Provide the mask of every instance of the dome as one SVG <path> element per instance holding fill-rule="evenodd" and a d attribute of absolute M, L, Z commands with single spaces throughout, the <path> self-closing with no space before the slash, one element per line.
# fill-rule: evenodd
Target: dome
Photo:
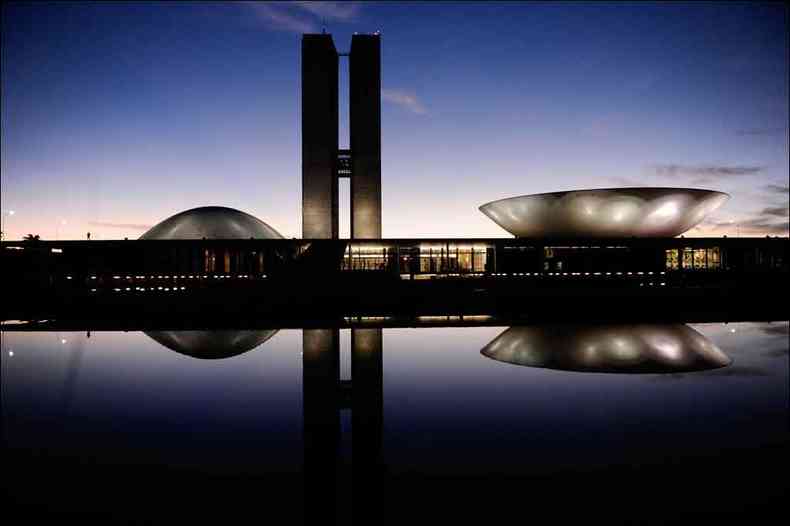
<path fill-rule="evenodd" d="M 272 337 L 278 330 L 211 330 L 145 331 L 145 334 L 167 348 L 179 353 L 196 358 L 207 359 L 220 359 L 235 356 L 256 348 Z"/>
<path fill-rule="evenodd" d="M 282 235 L 266 223 L 247 213 L 231 208 L 216 206 L 209 206 L 190 209 L 174 215 L 155 225 L 141 236 L 141 240 L 208 239 L 283 239 Z"/>
<path fill-rule="evenodd" d="M 676 373 L 719 368 L 730 364 L 731 360 L 712 342 L 699 332 L 684 324 L 651 324 L 586 326 L 582 325 L 559 324 L 555 325 L 523 326 L 509 328 L 482 349 L 481 354 L 494 360 L 518 365 L 585 372 L 642 373 Z"/>
<path fill-rule="evenodd" d="M 613 189 L 596 189 L 558 192 L 520 196 L 498 200 L 483 205 L 478 208 L 501 227 L 517 237 L 673 237 L 681 234 L 698 224 L 710 213 L 729 199 L 729 194 L 711 190 L 672 188 L 617 188 Z"/>

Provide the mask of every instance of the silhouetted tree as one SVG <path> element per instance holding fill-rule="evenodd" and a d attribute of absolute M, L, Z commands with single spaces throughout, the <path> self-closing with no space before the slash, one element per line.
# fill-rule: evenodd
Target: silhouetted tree
<path fill-rule="evenodd" d="M 40 236 L 38 234 L 34 235 L 32 234 L 28 234 L 24 236 L 23 240 L 29 242 L 35 242 L 40 240 Z"/>

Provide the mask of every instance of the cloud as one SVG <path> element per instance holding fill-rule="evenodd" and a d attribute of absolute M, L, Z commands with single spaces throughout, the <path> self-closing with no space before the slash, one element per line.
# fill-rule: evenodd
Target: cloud
<path fill-rule="evenodd" d="M 750 165 L 693 165 L 671 164 L 657 164 L 650 167 L 654 175 L 664 178 L 671 179 L 692 177 L 688 184 L 697 185 L 704 184 L 731 178 L 753 175 L 761 173 L 764 169 L 762 166 Z"/>
<path fill-rule="evenodd" d="M 790 208 L 787 206 L 781 206 L 777 207 L 767 207 L 762 210 L 761 215 L 766 216 L 775 216 L 784 218 L 790 216 Z"/>
<path fill-rule="evenodd" d="M 736 135 L 743 136 L 761 136 L 780 135 L 786 132 L 787 128 L 783 127 L 764 127 L 760 128 L 745 128 L 736 130 Z"/>
<path fill-rule="evenodd" d="M 107 228 L 123 229 L 128 230 L 139 230 L 141 231 L 150 229 L 152 225 L 138 224 L 114 223 L 108 222 L 104 222 L 92 221 L 88 223 L 92 226 Z"/>
<path fill-rule="evenodd" d="M 310 20 L 306 19 L 293 11 L 292 7 L 287 4 L 279 2 L 253 2 L 242 4 L 250 7 L 259 19 L 263 21 L 269 28 L 277 30 L 299 33 L 313 33 L 317 32 L 317 26 Z"/>
<path fill-rule="evenodd" d="M 769 184 L 764 186 L 765 191 L 772 193 L 777 193 L 786 196 L 790 193 L 790 185 L 783 185 Z"/>
<path fill-rule="evenodd" d="M 748 220 L 735 222 L 718 222 L 713 224 L 714 227 L 721 228 L 726 228 L 730 230 L 734 228 L 744 234 L 773 235 L 786 235 L 790 229 L 790 222 L 786 221 L 777 223 L 763 217 Z"/>
<path fill-rule="evenodd" d="M 416 114 L 422 115 L 427 113 L 427 110 L 415 94 L 396 89 L 382 89 L 382 98 L 386 101 L 396 104 Z"/>
<path fill-rule="evenodd" d="M 252 10 L 255 15 L 271 29 L 301 34 L 318 32 L 320 23 L 328 20 L 342 22 L 353 20 L 359 15 L 360 4 L 348 2 L 317 2 L 303 1 L 301 2 L 246 2 L 242 4 Z"/>
<path fill-rule="evenodd" d="M 715 178 L 749 175 L 760 173 L 764 168 L 760 166 L 743 166 L 737 165 L 733 166 L 723 165 L 697 165 L 697 166 L 673 164 L 658 164 L 653 167 L 656 174 L 663 177 L 690 176 L 699 176 Z"/>
<path fill-rule="evenodd" d="M 336 2 L 314 1 L 298 1 L 292 3 L 300 8 L 322 18 L 333 20 L 339 20 L 341 21 L 355 19 L 359 13 L 360 4 L 353 2 Z"/>
<path fill-rule="evenodd" d="M 779 223 L 774 223 L 768 222 L 761 218 L 749 220 L 740 223 L 740 228 L 747 232 L 770 234 L 778 235 L 783 234 L 787 234 L 790 229 L 790 222 L 787 221 Z"/>

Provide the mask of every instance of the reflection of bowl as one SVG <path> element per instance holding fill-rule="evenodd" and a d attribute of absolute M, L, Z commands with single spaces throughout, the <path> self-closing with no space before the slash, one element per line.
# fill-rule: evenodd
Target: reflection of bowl
<path fill-rule="evenodd" d="M 256 348 L 277 333 L 277 330 L 265 330 L 261 331 L 241 330 L 179 330 L 177 331 L 146 331 L 145 334 L 164 346 L 176 352 L 197 358 L 206 359 L 219 359 L 235 356 Z"/>
<path fill-rule="evenodd" d="M 719 368 L 730 364 L 731 360 L 705 336 L 684 324 L 654 324 L 587 326 L 563 324 L 513 327 L 506 330 L 480 351 L 483 355 L 498 361 L 527 366 L 566 370 L 594 372 L 642 373 L 672 373 Z"/>
<path fill-rule="evenodd" d="M 694 227 L 710 213 L 729 199 L 729 194 L 710 190 L 671 188 L 622 188 L 583 190 L 527 195 L 502 199 L 484 204 L 478 208 L 500 226 L 517 237 L 674 237 Z"/>

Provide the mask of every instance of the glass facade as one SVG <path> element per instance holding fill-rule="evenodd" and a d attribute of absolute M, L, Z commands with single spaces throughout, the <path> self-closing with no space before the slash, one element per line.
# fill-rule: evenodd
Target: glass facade
<path fill-rule="evenodd" d="M 680 265 L 679 264 L 679 260 L 678 249 L 667 249 L 666 252 L 666 266 L 665 264 L 667 270 L 675 270 L 679 269 Z"/>
<path fill-rule="evenodd" d="M 691 247 L 685 247 L 681 249 L 669 249 L 665 250 L 665 268 L 668 270 L 714 270 L 722 268 L 722 260 L 720 247 L 695 248 Z"/>
<path fill-rule="evenodd" d="M 266 279 L 277 276 L 293 279 L 325 278 L 338 271 L 376 273 L 384 278 L 411 279 L 528 277 L 552 280 L 558 283 L 576 283 L 575 278 L 587 280 L 627 278 L 664 283 L 658 276 L 679 273 L 704 273 L 712 271 L 758 272 L 787 269 L 787 239 L 677 239 L 666 240 L 618 240 L 617 244 L 607 245 L 605 240 L 594 243 L 543 244 L 540 240 L 501 239 L 461 240 L 457 239 L 311 240 L 164 240 L 142 241 L 3 243 L 2 252 L 10 267 L 22 269 L 36 268 L 47 274 L 69 276 L 71 285 L 80 280 L 87 284 L 118 283 L 122 275 L 124 280 L 204 279 L 217 284 L 219 278 Z"/>

